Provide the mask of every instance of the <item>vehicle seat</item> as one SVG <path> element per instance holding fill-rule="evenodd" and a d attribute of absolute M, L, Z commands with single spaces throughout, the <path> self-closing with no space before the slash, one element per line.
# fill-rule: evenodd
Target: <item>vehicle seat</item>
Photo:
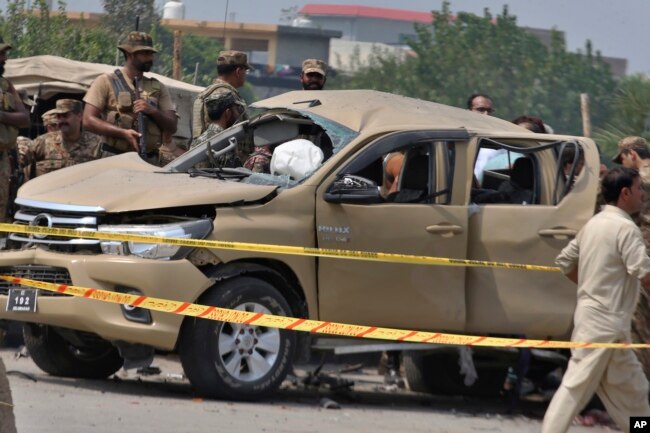
<path fill-rule="evenodd" d="M 503 183 L 498 190 L 507 196 L 506 203 L 521 204 L 532 204 L 534 200 L 534 168 L 532 159 L 525 157 L 516 159 L 510 173 L 510 180 Z"/>
<path fill-rule="evenodd" d="M 429 188 L 429 158 L 427 154 L 413 153 L 407 153 L 399 176 L 398 187 L 398 191 L 388 196 L 387 201 L 407 203 L 412 202 L 418 202 L 427 196 Z"/>

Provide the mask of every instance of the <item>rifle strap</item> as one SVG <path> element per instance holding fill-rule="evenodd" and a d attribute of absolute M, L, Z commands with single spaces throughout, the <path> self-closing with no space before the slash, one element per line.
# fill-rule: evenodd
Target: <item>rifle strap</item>
<path fill-rule="evenodd" d="M 128 85 L 126 80 L 120 69 L 116 69 L 114 72 L 118 80 L 114 80 L 114 85 L 118 86 L 118 91 L 128 91 L 131 95 L 133 101 L 137 100 L 135 91 Z M 116 97 L 117 95 L 119 93 L 116 93 Z"/>

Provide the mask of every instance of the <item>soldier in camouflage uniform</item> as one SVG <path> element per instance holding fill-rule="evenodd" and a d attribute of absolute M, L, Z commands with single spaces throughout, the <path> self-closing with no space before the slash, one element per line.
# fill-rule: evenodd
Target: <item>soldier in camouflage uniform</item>
<path fill-rule="evenodd" d="M 17 139 L 18 165 L 23 171 L 23 183 L 30 179 L 31 175 L 31 163 L 28 158 L 28 155 L 33 141 L 29 138 L 24 136 L 18 136 Z M 26 90 L 20 89 L 18 94 L 27 111 L 36 104 L 28 97 Z"/>
<path fill-rule="evenodd" d="M 151 36 L 142 32 L 131 32 L 118 48 L 123 52 L 125 59 L 125 66 L 102 75 L 95 79 L 84 98 L 85 103 L 83 121 L 87 130 L 103 137 L 102 149 L 104 157 L 140 150 L 140 137 L 138 121 L 139 113 L 143 114 L 144 143 L 147 162 L 156 165 L 160 164 L 159 151 L 164 135 L 172 136 L 177 130 L 177 119 L 169 91 L 165 85 L 153 77 L 144 76 L 144 72 L 148 72 L 152 69 L 155 52 Z M 135 80 L 139 81 L 136 92 Z"/>
<path fill-rule="evenodd" d="M 51 132 L 41 135 L 34 140 L 27 158 L 35 162 L 35 175 L 39 176 L 55 170 L 99 158 L 101 149 L 101 137 L 97 135 L 82 129 L 82 102 L 72 99 L 61 99 L 56 102 L 56 109 L 54 110 L 60 129 L 59 131 Z"/>
<path fill-rule="evenodd" d="M 228 50 L 220 52 L 217 61 L 218 76 L 211 85 L 199 94 L 194 102 L 192 117 L 192 136 L 196 138 L 205 131 L 212 122 L 209 118 L 206 105 L 209 96 L 216 92 L 221 93 L 230 93 L 241 107 L 244 114 L 246 109 L 246 103 L 236 89 L 243 86 L 246 80 L 246 72 L 253 69 L 248 63 L 246 54 L 239 51 Z"/>
<path fill-rule="evenodd" d="M 41 119 L 42 117 L 43 124 L 46 130 L 46 133 L 58 131 L 59 129 L 55 112 L 54 114 L 55 109 L 51 109 L 42 114 Z"/>
<path fill-rule="evenodd" d="M 618 144 L 618 152 L 613 159 L 614 162 L 626 167 L 638 170 L 645 193 L 644 208 L 635 220 L 639 226 L 643 235 L 647 251 L 650 255 L 650 150 L 647 142 L 644 138 L 636 136 L 629 136 L 620 140 Z M 650 297 L 647 291 L 641 289 L 638 305 L 632 323 L 632 334 L 634 342 L 650 343 Z M 647 376 L 650 379 L 650 351 L 640 350 L 637 354 Z"/>
<path fill-rule="evenodd" d="M 14 87 L 4 76 L 4 67 L 7 57 L 8 51 L 12 48 L 0 38 L 0 222 L 6 222 L 10 220 L 7 214 L 7 210 L 9 203 L 9 194 L 11 175 L 11 168 L 9 155 L 9 151 L 16 149 L 16 142 L 19 128 L 24 128 L 29 127 L 30 122 L 29 115 L 18 94 Z"/>
<path fill-rule="evenodd" d="M 242 107 L 231 92 L 216 91 L 207 97 L 205 103 L 207 115 L 210 120 L 207 128 L 202 134 L 192 141 L 190 149 L 200 146 L 205 146 L 208 141 L 219 133 L 233 125 L 242 113 Z M 242 154 L 238 148 L 237 150 L 217 157 L 216 162 L 217 167 L 224 168 L 233 168 L 242 166 L 242 161 L 248 157 L 248 154 Z"/>
<path fill-rule="evenodd" d="M 305 90 L 323 90 L 327 79 L 326 75 L 327 65 L 324 61 L 317 59 L 305 59 L 302 64 L 302 70 L 299 78 L 304 91 Z"/>
<path fill-rule="evenodd" d="M 266 145 L 262 146 L 256 146 L 254 151 L 244 163 L 244 167 L 247 168 L 256 173 L 270 173 L 270 166 L 272 155 L 270 148 Z"/>

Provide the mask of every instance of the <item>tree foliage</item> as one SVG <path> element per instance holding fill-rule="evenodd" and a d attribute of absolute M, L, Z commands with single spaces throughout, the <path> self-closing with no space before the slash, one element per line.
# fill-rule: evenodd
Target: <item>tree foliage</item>
<path fill-rule="evenodd" d="M 567 53 L 565 42 L 558 32 L 553 33 L 551 46 L 547 47 L 534 35 L 517 26 L 516 17 L 508 13 L 507 5 L 496 18 L 486 9 L 483 16 L 460 12 L 454 17 L 450 10 L 449 3 L 445 1 L 440 11 L 433 11 L 433 22 L 429 25 L 416 25 L 416 36 L 408 42 L 413 54 L 404 59 L 394 55 L 378 52 L 373 53 L 368 63 L 352 76 L 340 78 L 333 83 L 342 88 L 371 88 L 463 107 L 469 95 L 476 92 L 489 94 L 494 100 L 498 116 L 508 120 L 523 114 L 540 116 L 558 132 L 577 134 L 582 133 L 579 93 L 589 93 L 592 103 L 591 111 L 593 124 L 602 124 L 607 113 L 605 98 L 616 86 L 609 69 L 598 54 L 594 55 L 588 42 L 585 52 Z"/>
<path fill-rule="evenodd" d="M 160 15 L 157 13 L 154 0 L 101 0 L 105 13 L 102 18 L 102 24 L 104 28 L 114 36 L 114 40 L 122 40 L 130 32 L 135 30 L 136 17 L 139 17 L 139 31 L 151 33 L 160 21 Z"/>
<path fill-rule="evenodd" d="M 64 1 L 57 1 L 57 14 L 52 14 L 46 0 L 32 0 L 30 9 L 26 0 L 14 0 L 7 3 L 7 9 L 0 17 L 0 32 L 13 47 L 12 57 L 25 57 L 46 54 L 55 55 L 75 60 L 111 64 L 122 63 L 122 55 L 118 53 L 116 47 L 135 26 L 135 16 L 140 16 L 139 30 L 152 34 L 155 46 L 159 50 L 153 71 L 168 76 L 172 76 L 173 33 L 160 24 L 161 15 L 156 10 L 154 0 L 102 0 L 105 12 L 100 26 L 86 26 L 84 22 L 71 22 L 66 15 L 66 5 Z M 216 59 L 223 48 L 217 39 L 185 33 L 182 37 L 182 80 L 192 84 L 197 62 L 199 66 L 196 81 L 197 85 L 208 85 L 217 76 Z"/>
<path fill-rule="evenodd" d="M 58 1 L 57 14 L 50 15 L 50 10 L 47 2 L 43 0 L 33 0 L 31 9 L 27 9 L 26 0 L 15 0 L 8 3 L 6 12 L 0 17 L 0 31 L 6 40 L 12 43 L 12 57 L 21 57 L 48 54 L 84 61 L 97 62 L 111 62 L 114 54 L 114 48 L 106 45 L 106 34 L 101 28 L 85 28 L 83 22 L 76 24 L 71 23 L 67 18 L 64 1 Z"/>
<path fill-rule="evenodd" d="M 616 90 L 608 102 L 611 114 L 604 127 L 597 129 L 595 133 L 595 138 L 601 147 L 602 152 L 612 157 L 617 151 L 617 143 L 622 137 L 633 135 L 643 137 L 650 141 L 650 78 L 644 75 L 638 74 L 623 78 L 619 83 Z"/>

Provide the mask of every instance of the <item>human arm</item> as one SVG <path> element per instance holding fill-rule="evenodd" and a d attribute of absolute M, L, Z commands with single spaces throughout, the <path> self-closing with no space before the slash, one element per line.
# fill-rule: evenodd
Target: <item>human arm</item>
<path fill-rule="evenodd" d="M 12 94 L 14 100 L 13 109 L 15 111 L 0 111 L 0 123 L 1 123 L 18 128 L 26 128 L 30 126 L 30 120 L 29 115 L 25 107 L 17 93 L 14 87 L 10 84 L 8 91 Z"/>
<path fill-rule="evenodd" d="M 578 239 L 574 237 L 556 258 L 555 263 L 565 275 L 570 280 L 577 284 L 578 282 L 578 271 L 579 249 Z"/>
<path fill-rule="evenodd" d="M 130 144 L 137 153 L 139 147 L 138 141 L 140 136 L 138 132 L 132 129 L 124 129 L 109 123 L 102 119 L 100 110 L 96 107 L 88 103 L 86 103 L 84 108 L 83 119 L 84 128 L 89 131 L 102 136 L 106 136 L 123 139 L 130 143 Z"/>
<path fill-rule="evenodd" d="M 141 112 L 156 123 L 160 129 L 171 134 L 175 133 L 177 129 L 177 118 L 176 113 L 172 110 L 165 111 L 152 106 L 142 99 L 139 99 L 134 102 L 134 112 L 136 115 Z"/>
<path fill-rule="evenodd" d="M 176 131 L 178 118 L 176 114 L 169 90 L 165 86 L 161 84 L 160 90 L 157 96 L 157 101 L 155 104 L 151 104 L 142 99 L 139 99 L 134 102 L 133 108 L 136 115 L 140 112 L 146 115 L 156 123 L 163 133 L 166 133 L 172 136 Z"/>
<path fill-rule="evenodd" d="M 578 266 L 576 265 L 573 269 L 566 273 L 565 274 L 566 277 L 570 280 L 576 284 L 578 283 Z"/>

